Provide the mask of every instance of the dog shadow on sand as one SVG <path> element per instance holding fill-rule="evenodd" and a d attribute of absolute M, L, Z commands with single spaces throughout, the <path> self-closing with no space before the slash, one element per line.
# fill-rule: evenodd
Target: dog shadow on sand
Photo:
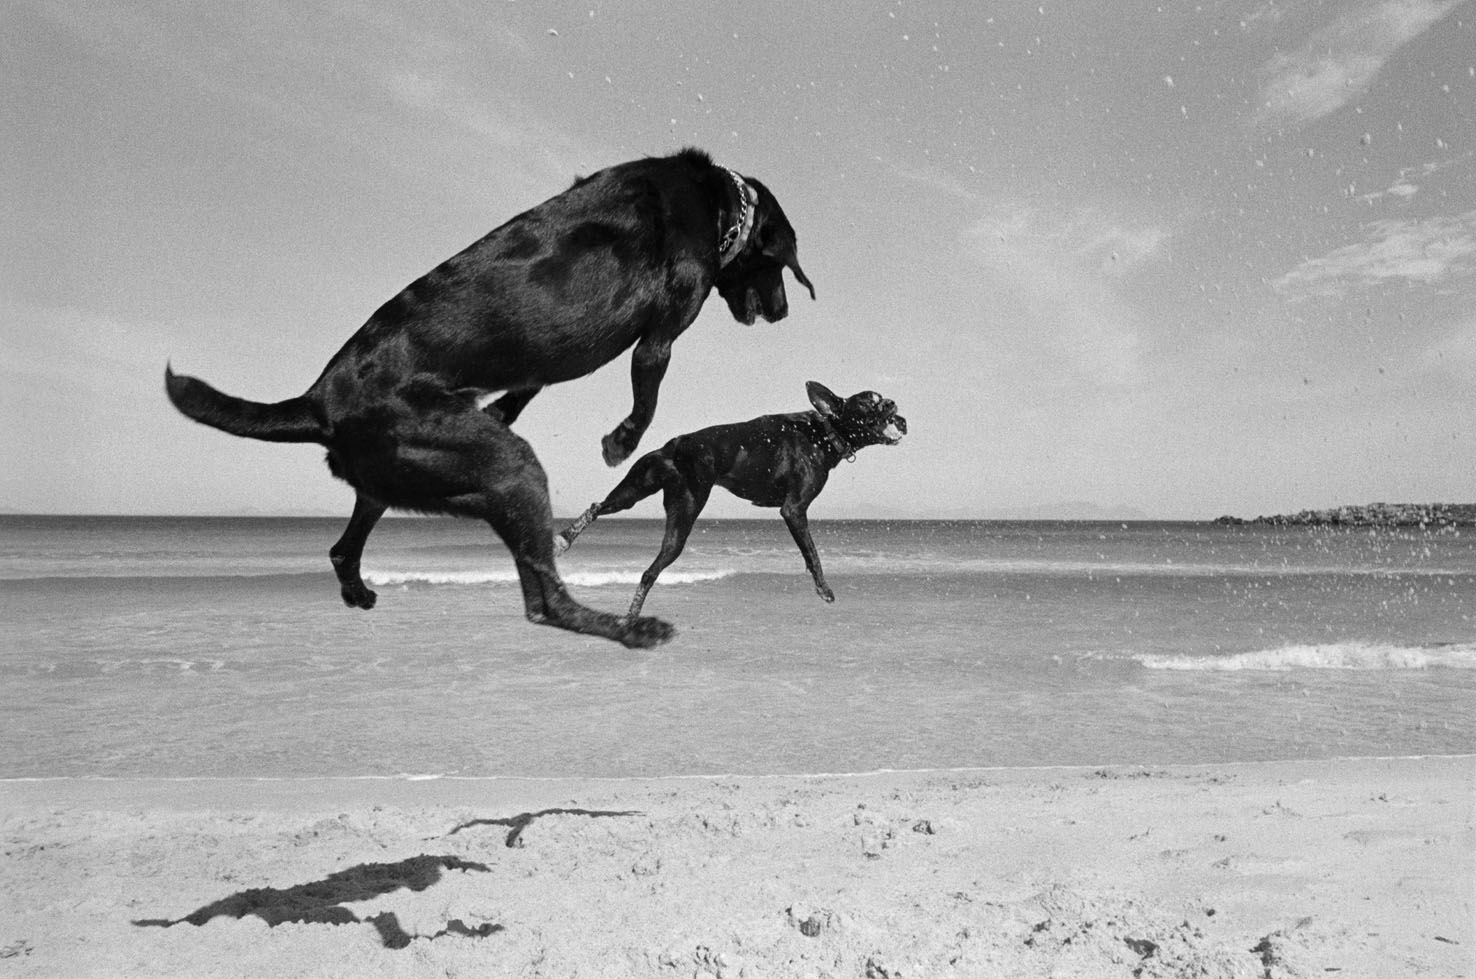
<path fill-rule="evenodd" d="M 397 862 L 363 864 L 340 871 L 319 880 L 286 888 L 254 888 L 223 898 L 177 919 L 142 919 L 131 922 L 138 927 L 170 927 L 185 923 L 200 926 L 217 917 L 243 918 L 254 914 L 272 927 L 287 922 L 339 925 L 364 922 L 375 927 L 385 948 L 406 948 L 415 937 L 437 938 L 450 934 L 484 938 L 504 928 L 487 922 L 473 928 L 455 918 L 445 928 L 430 937 L 408 934 L 391 911 L 361 918 L 344 904 L 367 900 L 404 889 L 420 893 L 440 881 L 444 871 L 489 872 L 488 866 L 449 855 L 421 855 Z"/>
<path fill-rule="evenodd" d="M 384 912 L 362 918 L 346 905 L 403 890 L 422 892 L 439 882 L 447 871 L 488 873 L 492 867 L 452 855 L 421 855 L 397 862 L 361 864 L 329 875 L 323 879 L 285 888 L 252 888 L 220 899 L 177 919 L 136 919 L 134 926 L 167 928 L 186 923 L 199 927 L 218 917 L 241 919 L 253 914 L 272 927 L 286 922 L 337 925 L 361 923 L 374 926 L 385 948 L 404 949 L 416 938 L 436 939 L 449 935 L 484 938 L 504 930 L 504 926 L 487 922 L 471 927 L 458 918 L 448 921 L 444 929 L 429 935 L 407 933 L 393 912 Z M 639 815 L 632 811 L 609 811 L 574 809 L 552 809 L 502 818 L 474 819 L 454 827 L 447 836 L 482 825 L 506 826 L 511 830 L 504 841 L 507 847 L 520 846 L 521 836 L 536 818 L 552 815 L 603 817 Z"/>

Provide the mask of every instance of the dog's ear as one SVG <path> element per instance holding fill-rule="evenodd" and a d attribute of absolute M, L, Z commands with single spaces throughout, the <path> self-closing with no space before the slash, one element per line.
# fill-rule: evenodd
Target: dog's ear
<path fill-rule="evenodd" d="M 761 181 L 748 176 L 745 183 L 756 193 L 761 217 L 765 226 L 760 234 L 763 254 L 780 262 L 791 271 L 796 281 L 807 289 L 813 301 L 816 297 L 815 287 L 800 266 L 797 255 L 797 240 L 794 230 L 777 199 Z"/>
<path fill-rule="evenodd" d="M 791 271 L 798 283 L 806 287 L 813 301 L 816 297 L 815 288 L 803 271 L 798 262 L 797 255 L 797 250 L 792 244 L 783 256 L 784 263 Z"/>
<path fill-rule="evenodd" d="M 807 395 L 812 405 L 822 416 L 831 417 L 837 417 L 840 413 L 843 399 L 840 398 L 823 385 L 815 381 L 808 381 L 806 385 Z"/>

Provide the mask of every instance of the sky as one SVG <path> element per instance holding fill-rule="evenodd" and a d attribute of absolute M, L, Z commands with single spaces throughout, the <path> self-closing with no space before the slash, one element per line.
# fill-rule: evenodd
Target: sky
<path fill-rule="evenodd" d="M 381 302 L 488 231 L 603 166 L 693 145 L 771 187 L 795 227 L 816 302 L 790 283 L 791 316 L 777 324 L 738 325 L 715 296 L 675 346 L 645 451 L 686 430 L 808 407 L 803 384 L 813 378 L 844 395 L 871 388 L 895 400 L 910 426 L 900 446 L 869 448 L 834 472 L 812 518 L 1052 515 L 1208 519 L 1358 503 L 1476 500 L 1476 0 L 936 2 L 585 2 L 13 0 L 0 15 L 0 189 L 8 211 L 0 241 L 0 512 L 135 514 L 349 513 L 353 491 L 327 474 L 319 447 L 245 441 L 185 421 L 163 397 L 165 361 L 234 395 L 270 402 L 297 395 Z M 630 409 L 626 355 L 591 376 L 543 391 L 515 424 L 546 467 L 556 514 L 572 515 L 606 494 L 623 472 L 603 466 L 598 442 Z M 714 493 L 709 516 L 774 516 Z M 660 516 L 657 499 L 633 515 Z"/>

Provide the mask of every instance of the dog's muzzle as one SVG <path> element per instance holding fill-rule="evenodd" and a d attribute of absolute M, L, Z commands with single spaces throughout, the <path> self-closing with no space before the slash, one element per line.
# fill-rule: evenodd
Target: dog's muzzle
<path fill-rule="evenodd" d="M 899 415 L 894 415 L 888 422 L 881 434 L 887 445 L 894 445 L 899 443 L 903 436 L 907 434 L 907 424 L 905 418 Z"/>

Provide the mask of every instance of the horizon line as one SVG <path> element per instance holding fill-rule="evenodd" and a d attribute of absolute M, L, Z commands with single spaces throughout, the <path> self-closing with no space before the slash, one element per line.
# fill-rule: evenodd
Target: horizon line
<path fill-rule="evenodd" d="M 1022 522 L 1147 523 L 1212 523 L 1219 517 L 1109 516 L 1005 516 L 983 514 L 911 515 L 851 515 L 811 516 L 811 522 L 838 521 L 865 522 L 936 522 L 959 521 Z M 349 515 L 326 512 L 229 512 L 207 513 L 87 512 L 50 512 L 0 509 L 0 517 L 53 518 L 59 519 L 96 518 L 132 519 L 288 519 L 347 520 Z M 450 514 L 424 514 L 390 511 L 381 519 L 448 519 L 453 520 L 468 519 Z M 767 515 L 717 516 L 703 515 L 703 521 L 770 522 L 775 518 Z M 664 515 L 641 516 L 626 514 L 612 514 L 602 518 L 602 522 L 618 520 L 664 522 Z M 574 520 L 576 514 L 554 515 L 554 521 Z"/>

